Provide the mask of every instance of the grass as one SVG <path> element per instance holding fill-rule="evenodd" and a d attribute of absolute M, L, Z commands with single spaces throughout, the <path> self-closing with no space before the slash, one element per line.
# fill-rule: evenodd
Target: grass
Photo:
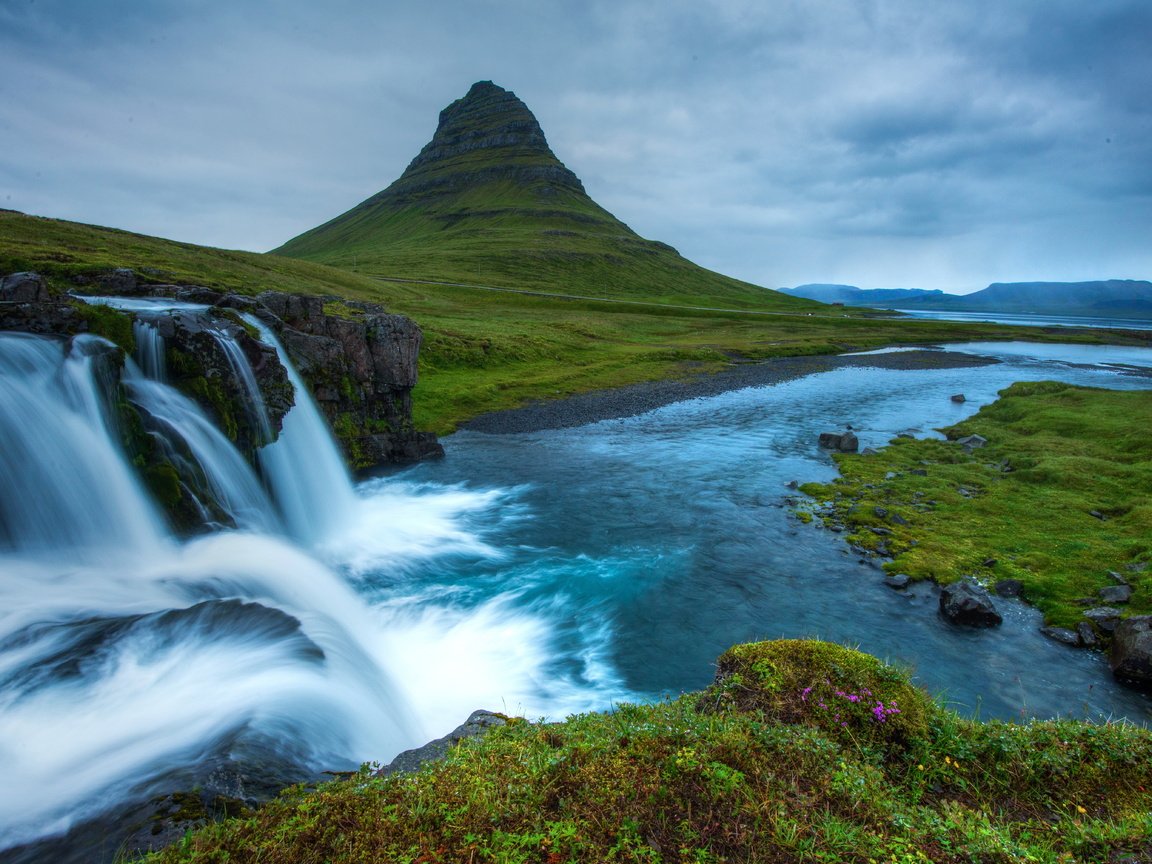
<path fill-rule="evenodd" d="M 0 211 L 0 272 L 35 270 L 46 275 L 57 289 L 75 288 L 74 277 L 91 277 L 118 267 L 131 267 L 145 281 L 193 284 L 251 295 L 270 289 L 373 302 L 418 321 L 426 335 L 420 358 L 420 381 L 414 394 L 416 427 L 444 434 L 476 414 L 591 390 L 719 370 L 730 362 L 873 348 L 897 343 L 924 344 L 964 340 L 1021 339 L 1099 343 L 1139 339 L 1105 331 L 1072 331 L 918 320 L 874 319 L 863 314 L 811 304 L 798 314 L 783 313 L 769 302 L 775 293 L 758 289 L 767 300 L 762 308 L 731 311 L 703 308 L 699 300 L 690 308 L 656 305 L 654 300 L 615 302 L 609 299 L 569 299 L 448 284 L 386 280 L 287 257 L 206 248 L 111 229 Z M 588 294 L 587 283 L 567 284 L 569 294 Z"/>
<path fill-rule="evenodd" d="M 964 422 L 943 431 L 952 439 L 976 433 L 989 440 L 985 447 L 968 452 L 958 444 L 934 440 L 895 439 L 877 455 L 837 455 L 841 476 L 829 484 L 806 484 L 802 490 L 816 498 L 826 519 L 848 525 L 850 541 L 873 550 L 881 546 L 894 557 L 884 569 L 946 584 L 969 574 L 988 584 L 1008 578 L 1022 582 L 1024 598 L 1038 607 L 1050 625 L 1074 628 L 1087 605 L 1105 605 L 1096 597 L 1100 588 L 1116 584 L 1107 571 L 1119 571 L 1136 590 L 1124 614 L 1152 614 L 1152 443 L 1146 434 L 1147 418 L 1152 416 L 1152 391 L 1121 392 L 1044 382 L 1015 384 L 1000 392 L 1000 399 Z"/>
<path fill-rule="evenodd" d="M 704 692 L 653 705 L 620 705 L 608 713 L 580 715 L 559 723 L 512 722 L 479 739 L 468 739 L 445 759 L 414 774 L 377 778 L 368 767 L 354 780 L 291 790 L 250 817 L 207 826 L 147 860 L 156 864 L 355 862 L 673 862 L 894 862 L 1041 862 L 1045 864 L 1146 860 L 1152 849 L 1152 733 L 1129 725 L 1074 722 L 984 723 L 959 718 L 910 684 L 905 674 L 866 655 L 829 643 L 790 640 L 735 647 L 721 658 L 718 682 Z M 878 719 L 876 703 L 895 710 Z"/>

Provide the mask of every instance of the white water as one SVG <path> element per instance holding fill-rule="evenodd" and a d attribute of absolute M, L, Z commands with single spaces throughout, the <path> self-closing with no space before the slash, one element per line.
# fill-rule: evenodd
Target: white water
<path fill-rule="evenodd" d="M 473 519 L 508 505 L 506 493 L 373 482 L 357 497 L 325 425 L 293 370 L 298 397 L 278 441 L 260 453 L 260 466 L 276 505 L 272 505 L 255 475 L 193 403 L 129 363 L 123 378 L 127 394 L 147 412 L 173 452 L 182 450 L 243 531 L 221 531 L 183 544 L 171 537 L 119 449 L 97 361 L 106 343 L 83 337 L 73 343 L 0 333 L 0 665 L 0 760 L 7 781 L 0 787 L 0 849 L 61 832 L 110 808 L 172 789 L 169 773 L 254 743 L 294 759 L 305 772 L 351 767 L 349 760 L 388 760 L 400 750 L 441 734 L 478 706 L 538 714 L 594 707 L 593 687 L 551 675 L 548 617 L 515 607 L 515 593 L 502 594 L 461 609 L 437 586 L 408 581 L 415 564 L 500 558 L 471 525 Z M 372 567 L 376 586 L 392 581 L 387 598 L 363 591 L 358 574 Z"/>

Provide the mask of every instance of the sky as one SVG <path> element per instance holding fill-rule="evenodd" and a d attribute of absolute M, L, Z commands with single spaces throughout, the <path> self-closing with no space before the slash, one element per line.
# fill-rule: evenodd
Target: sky
<path fill-rule="evenodd" d="M 969 292 L 996 281 L 1152 278 L 1152 1 L 1137 0 L 422 0 L 0 0 L 0 207 L 220 247 L 266 251 L 350 208 L 394 181 L 435 131 L 439 111 L 482 79 L 514 91 L 537 116 L 555 154 L 582 179 L 589 195 L 640 234 L 672 245 L 697 264 L 768 287 L 824 282 Z"/>

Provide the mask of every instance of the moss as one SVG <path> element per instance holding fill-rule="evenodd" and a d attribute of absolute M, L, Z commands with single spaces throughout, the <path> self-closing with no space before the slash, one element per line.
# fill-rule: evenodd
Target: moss
<path fill-rule="evenodd" d="M 895 669 L 850 649 L 825 643 L 790 640 L 735 647 L 721 658 L 722 681 L 702 694 L 650 705 L 616 705 L 611 712 L 574 716 L 561 723 L 515 723 L 462 742 L 442 760 L 413 773 L 377 778 L 369 766 L 350 780 L 291 790 L 253 815 L 203 828 L 148 861 L 308 864 L 376 861 L 600 864 L 604 862 L 673 862 L 903 864 L 1031 861 L 1064 864 L 1148 859 L 1152 844 L 1152 732 L 1132 726 L 1061 721 L 1027 724 L 973 722 L 937 706 Z M 823 683 L 825 696 L 869 690 L 904 707 L 882 724 L 857 716 L 847 730 L 813 710 L 802 689 Z M 902 738 L 874 731 L 896 729 L 901 722 Z"/>
<path fill-rule="evenodd" d="M 85 321 L 89 332 L 104 337 L 118 346 L 130 356 L 135 350 L 135 338 L 133 332 L 133 319 L 131 315 L 109 306 L 90 304 L 78 301 L 74 304 L 78 315 Z"/>
<path fill-rule="evenodd" d="M 1023 596 L 1043 612 L 1047 623 L 1072 628 L 1082 619 L 1083 602 L 1113 583 L 1107 571 L 1123 572 L 1136 590 L 1125 614 L 1152 614 L 1152 589 L 1138 564 L 1152 554 L 1152 509 L 1147 506 L 1147 490 L 1152 487 L 1152 450 L 1144 419 L 1152 415 L 1152 392 L 1099 390 L 1052 382 L 1022 382 L 1002 390 L 999 399 L 962 423 L 944 430 L 950 439 L 978 433 L 989 443 L 971 452 L 955 443 L 937 440 L 895 439 L 877 455 L 837 455 L 842 477 L 829 484 L 805 484 L 801 490 L 817 499 L 824 521 L 849 527 L 849 542 L 892 558 L 885 569 L 945 584 L 971 574 L 989 583 L 1008 578 L 1023 582 Z"/>
<path fill-rule="evenodd" d="M 836 644 L 812 640 L 783 640 L 735 646 L 718 659 L 717 682 L 703 693 L 700 704 L 762 714 L 776 722 L 811 725 L 835 738 L 885 750 L 902 750 L 926 738 L 930 719 L 938 709 L 926 694 L 910 682 L 907 674 L 870 656 Z"/>
<path fill-rule="evenodd" d="M 181 503 L 183 495 L 179 474 L 169 461 L 158 464 L 150 465 L 145 468 L 144 474 L 148 488 L 159 503 L 167 510 L 171 511 Z"/>

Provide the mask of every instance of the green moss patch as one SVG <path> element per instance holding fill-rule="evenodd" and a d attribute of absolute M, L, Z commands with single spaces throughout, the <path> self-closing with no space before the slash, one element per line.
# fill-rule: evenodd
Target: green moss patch
<path fill-rule="evenodd" d="M 848 526 L 850 542 L 892 557 L 885 569 L 947 583 L 971 574 L 990 586 L 1005 578 L 1022 582 L 1024 598 L 1040 608 L 1049 624 L 1074 627 L 1087 606 L 1100 605 L 1099 589 L 1117 584 L 1112 570 L 1136 589 L 1124 614 L 1150 614 L 1152 607 L 1152 509 L 1147 495 L 1152 486 L 1152 441 L 1145 431 L 1152 412 L 1152 391 L 1121 392 L 1042 382 L 1015 384 L 1001 392 L 999 400 L 966 421 L 944 431 L 952 441 L 896 439 L 879 454 L 837 456 L 842 476 L 827 484 L 807 484 L 801 489 L 819 500 L 824 520 Z M 954 441 L 974 433 L 988 440 L 985 446 L 969 450 Z"/>

